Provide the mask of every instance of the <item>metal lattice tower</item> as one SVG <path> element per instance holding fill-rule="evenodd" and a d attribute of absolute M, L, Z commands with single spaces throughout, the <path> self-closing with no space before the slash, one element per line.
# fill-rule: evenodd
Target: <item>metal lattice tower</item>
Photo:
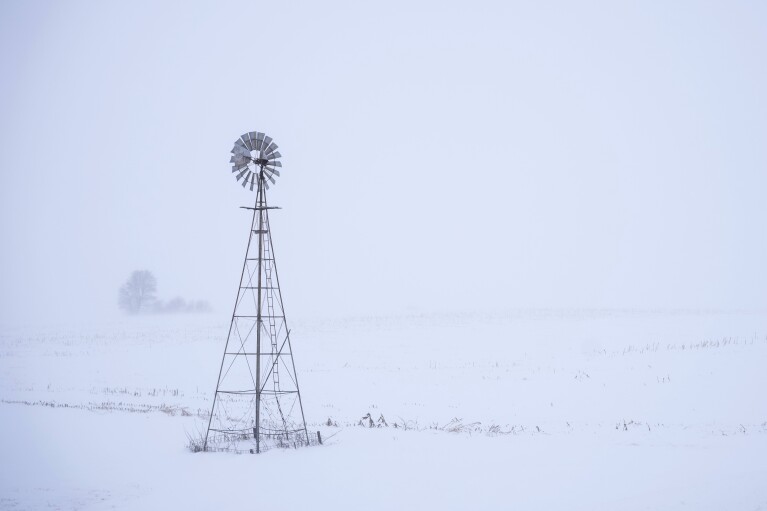
<path fill-rule="evenodd" d="M 255 207 L 246 209 L 254 211 L 239 287 L 222 360 L 204 445 L 205 450 L 214 449 L 260 452 L 275 446 L 283 447 L 310 444 L 307 431 L 280 287 L 269 220 L 269 210 L 278 208 L 268 206 L 265 192 L 269 188 L 267 180 L 275 184 L 274 176 L 279 176 L 280 154 L 271 138 L 261 133 L 251 131 L 236 141 L 232 153 L 233 172 L 244 188 L 248 185 L 257 192 Z"/>

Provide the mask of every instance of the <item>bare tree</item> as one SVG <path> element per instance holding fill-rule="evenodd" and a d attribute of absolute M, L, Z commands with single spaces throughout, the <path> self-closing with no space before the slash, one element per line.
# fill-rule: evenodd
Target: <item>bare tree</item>
<path fill-rule="evenodd" d="M 129 313 L 134 314 L 147 310 L 150 305 L 155 301 L 155 296 L 157 285 L 154 275 L 148 270 L 134 271 L 126 282 L 119 290 L 118 301 L 119 307 Z"/>

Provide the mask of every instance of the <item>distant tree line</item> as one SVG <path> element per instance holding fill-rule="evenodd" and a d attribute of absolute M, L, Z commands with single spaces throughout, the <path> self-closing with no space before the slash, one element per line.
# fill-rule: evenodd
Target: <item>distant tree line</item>
<path fill-rule="evenodd" d="M 138 270 L 133 272 L 128 279 L 120 288 L 118 294 L 118 307 L 129 314 L 152 313 L 196 313 L 209 312 L 211 308 L 208 302 L 203 300 L 186 300 L 180 297 L 174 298 L 166 302 L 157 298 L 157 281 L 154 275 L 148 270 Z"/>

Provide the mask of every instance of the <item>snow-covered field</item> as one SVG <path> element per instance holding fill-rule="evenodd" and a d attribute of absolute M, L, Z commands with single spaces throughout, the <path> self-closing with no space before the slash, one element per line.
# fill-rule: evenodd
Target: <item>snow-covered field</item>
<path fill-rule="evenodd" d="M 257 456 L 220 453 L 191 453 L 185 448 L 189 437 L 204 431 L 228 323 L 222 315 L 137 318 L 104 325 L 10 328 L 0 329 L 0 509 L 223 509 L 229 506 L 258 509 L 637 509 L 752 510 L 767 508 L 767 314 L 693 311 L 540 311 L 487 314 L 444 314 L 294 321 L 290 324 L 308 427 L 322 432 L 326 445 L 287 451 L 275 450 Z M 380 427 L 358 424 L 367 413 Z"/>

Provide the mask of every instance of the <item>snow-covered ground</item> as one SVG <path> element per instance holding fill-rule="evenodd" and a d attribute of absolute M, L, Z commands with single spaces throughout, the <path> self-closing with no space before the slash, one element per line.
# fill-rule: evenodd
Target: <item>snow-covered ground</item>
<path fill-rule="evenodd" d="M 0 329 L 0 509 L 214 509 L 232 506 L 266 509 L 637 509 L 754 510 L 767 508 L 767 314 L 694 311 L 539 311 L 486 314 L 444 314 L 293 321 L 290 328 L 309 429 L 321 431 L 326 445 L 289 451 L 274 450 L 257 456 L 220 453 L 191 453 L 185 448 L 189 438 L 204 430 L 228 324 L 222 315 L 137 318 L 104 325 L 10 328 Z M 358 424 L 366 414 L 386 425 L 372 428 Z"/>

